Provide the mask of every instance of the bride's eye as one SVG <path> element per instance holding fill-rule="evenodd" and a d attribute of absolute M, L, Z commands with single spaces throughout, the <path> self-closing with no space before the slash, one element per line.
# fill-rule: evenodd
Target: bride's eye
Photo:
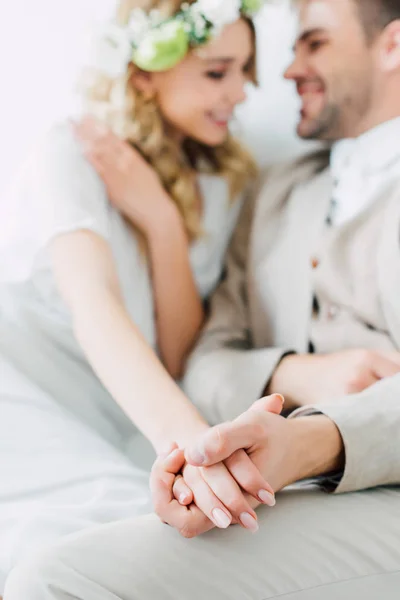
<path fill-rule="evenodd" d="M 208 71 L 206 74 L 207 77 L 214 80 L 221 80 L 225 77 L 226 73 L 224 72 L 212 71 Z"/>

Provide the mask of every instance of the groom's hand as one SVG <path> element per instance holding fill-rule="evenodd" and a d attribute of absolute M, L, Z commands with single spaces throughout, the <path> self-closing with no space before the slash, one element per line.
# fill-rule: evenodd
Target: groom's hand
<path fill-rule="evenodd" d="M 400 372 L 400 353 L 396 351 L 371 351 L 363 349 L 352 349 L 323 355 L 313 354 L 299 355 L 293 354 L 285 357 L 274 372 L 267 389 L 269 394 L 278 391 L 284 394 L 288 408 L 331 401 L 349 395 L 358 393 L 375 384 L 383 378 L 394 376 Z"/>
<path fill-rule="evenodd" d="M 242 493 L 247 489 L 250 495 L 244 494 L 250 503 L 251 499 L 254 507 L 262 502 L 272 507 L 275 503 L 273 490 L 262 477 L 245 452 L 238 446 L 225 462 L 217 461 L 208 468 L 201 469 L 185 464 L 184 452 L 174 445 L 169 454 L 158 457 L 153 466 L 150 482 L 155 511 L 162 520 L 175 528 L 185 537 L 193 537 L 212 529 L 215 525 L 225 527 L 229 525 L 232 518 L 231 516 L 226 525 L 220 524 L 213 519 L 213 508 L 222 509 L 226 514 L 226 505 L 221 504 L 220 498 L 225 498 L 227 492 L 230 499 L 228 506 L 237 504 L 235 497 L 239 498 L 238 510 L 231 511 L 236 518 L 232 522 L 238 522 L 247 529 L 255 532 L 257 528 L 254 511 L 250 508 L 244 520 Z M 282 397 L 277 395 L 270 399 L 264 409 L 279 413 L 282 408 Z M 245 431 L 254 444 L 262 438 L 262 430 L 256 424 Z M 181 494 L 187 498 L 191 493 L 193 487 L 195 491 L 195 503 L 180 502 Z M 183 470 L 185 478 L 189 470 L 189 483 L 191 487 L 187 487 L 180 474 Z M 198 484 L 193 484 L 191 473 L 198 480 Z M 210 486 L 208 490 L 199 491 L 198 486 L 206 487 Z M 220 473 L 213 471 L 218 467 L 224 470 Z M 204 497 L 209 500 L 204 507 Z M 232 484 L 237 487 L 237 492 L 232 488 Z"/>
<path fill-rule="evenodd" d="M 333 422 L 323 415 L 286 419 L 280 416 L 278 395 L 256 401 L 250 409 L 231 422 L 222 424 L 210 429 L 198 439 L 196 443 L 186 449 L 185 456 L 187 463 L 198 466 L 207 466 L 223 460 L 227 465 L 237 448 L 244 448 L 255 465 L 271 485 L 275 492 L 290 484 L 305 478 L 316 476 L 343 469 L 344 451 L 342 439 L 338 430 Z"/>

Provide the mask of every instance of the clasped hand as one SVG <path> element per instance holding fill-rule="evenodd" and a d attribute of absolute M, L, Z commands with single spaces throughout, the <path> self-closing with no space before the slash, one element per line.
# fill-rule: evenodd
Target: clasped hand
<path fill-rule="evenodd" d="M 265 478 L 263 471 L 266 436 L 266 424 L 264 420 L 266 413 L 280 426 L 285 420 L 280 416 L 283 400 L 281 396 L 275 395 L 257 402 L 249 410 L 234 421 L 209 429 L 196 446 L 184 450 L 172 445 L 168 452 L 158 457 L 153 467 L 151 477 L 151 489 L 155 511 L 162 521 L 174 527 L 186 538 L 194 537 L 215 527 L 226 528 L 232 524 L 238 524 L 252 532 L 258 531 L 257 516 L 253 509 L 262 504 L 274 507 L 275 501 L 274 489 Z"/>

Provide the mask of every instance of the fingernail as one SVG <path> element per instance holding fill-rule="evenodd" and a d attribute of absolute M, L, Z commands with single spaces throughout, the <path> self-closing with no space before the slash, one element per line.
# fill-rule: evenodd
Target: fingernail
<path fill-rule="evenodd" d="M 276 394 L 276 396 L 278 396 L 282 403 L 282 407 L 284 405 L 285 401 L 284 397 L 280 394 Z"/>
<path fill-rule="evenodd" d="M 189 452 L 189 457 L 192 461 L 198 465 L 199 465 L 203 464 L 206 460 L 205 452 L 201 450 L 199 446 L 192 448 Z"/>
<path fill-rule="evenodd" d="M 231 519 L 223 510 L 219 508 L 215 508 L 212 512 L 212 514 L 215 524 L 220 528 L 228 528 L 231 523 Z"/>
<path fill-rule="evenodd" d="M 267 505 L 271 507 L 275 506 L 276 502 L 275 496 L 266 490 L 260 490 L 258 494 L 259 497 L 262 502 Z"/>
<path fill-rule="evenodd" d="M 257 520 L 249 513 L 244 512 L 240 514 L 240 520 L 246 529 L 247 529 L 253 533 L 255 533 L 259 530 L 259 526 Z"/>
<path fill-rule="evenodd" d="M 168 456 L 168 458 L 175 458 L 180 454 L 181 450 L 179 448 L 175 448 L 177 449 L 172 450 Z"/>
<path fill-rule="evenodd" d="M 164 464 L 167 463 L 169 464 L 169 461 L 176 459 L 178 455 L 181 451 L 178 449 L 176 449 L 174 450 L 165 456 L 163 456 L 161 457 L 164 462 Z"/>
<path fill-rule="evenodd" d="M 182 505 L 183 504 L 187 501 L 188 497 L 188 495 L 184 493 L 181 493 L 179 496 L 179 501 Z"/>

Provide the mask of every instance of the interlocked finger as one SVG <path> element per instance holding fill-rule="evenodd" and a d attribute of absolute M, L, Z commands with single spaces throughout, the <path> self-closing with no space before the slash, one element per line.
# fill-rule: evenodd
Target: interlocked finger
<path fill-rule="evenodd" d="M 175 479 L 173 486 L 173 494 L 176 499 L 182 506 L 186 506 L 190 505 L 193 501 L 193 494 L 192 492 L 183 479 L 182 475 L 178 475 Z"/>

